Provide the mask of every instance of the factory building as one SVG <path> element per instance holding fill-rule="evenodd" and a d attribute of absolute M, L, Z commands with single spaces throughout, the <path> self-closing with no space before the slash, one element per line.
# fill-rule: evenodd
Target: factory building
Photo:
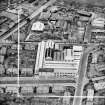
<path fill-rule="evenodd" d="M 77 77 L 79 65 L 83 49 L 82 46 L 78 46 L 74 45 L 73 46 L 68 43 L 69 44 L 59 43 L 55 42 L 51 40 L 47 40 L 49 41 L 43 41 L 38 44 L 38 47 L 37 56 L 35 70 L 35 74 L 39 74 L 39 76 L 51 77 L 55 76 L 54 77 L 58 76 L 56 77 L 66 77 L 67 75 L 67 78 L 70 77 L 76 78 Z"/>

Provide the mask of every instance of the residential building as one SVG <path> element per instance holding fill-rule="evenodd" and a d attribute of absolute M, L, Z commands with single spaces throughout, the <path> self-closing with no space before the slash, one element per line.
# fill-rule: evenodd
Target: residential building
<path fill-rule="evenodd" d="M 19 88 L 15 86 L 8 86 L 6 89 L 6 93 L 18 93 L 19 92 Z"/>
<path fill-rule="evenodd" d="M 1 63 L 0 66 L 0 75 L 4 74 L 5 73 L 5 69 L 3 65 Z"/>
<path fill-rule="evenodd" d="M 0 93 L 4 93 L 3 88 L 0 88 Z"/>
<path fill-rule="evenodd" d="M 92 22 L 92 24 L 91 22 L 92 26 L 102 28 L 104 28 L 105 23 L 105 19 L 100 17 L 99 18 L 95 18 Z"/>
<path fill-rule="evenodd" d="M 87 90 L 87 101 L 93 101 L 94 94 L 94 90 L 90 88 L 88 89 Z"/>
<path fill-rule="evenodd" d="M 86 11 L 82 10 L 78 10 L 77 13 L 82 16 L 91 17 L 92 14 Z"/>
<path fill-rule="evenodd" d="M 104 71 L 105 69 L 105 64 L 103 63 L 101 64 L 97 64 L 96 69 L 97 67 L 98 72 Z"/>
<path fill-rule="evenodd" d="M 89 101 L 86 101 L 86 105 L 93 105 L 93 102 Z"/>
<path fill-rule="evenodd" d="M 26 75 L 33 75 L 33 68 L 21 68 L 21 74 Z"/>
<path fill-rule="evenodd" d="M 82 52 L 83 48 L 82 46 L 78 46 L 74 45 L 73 47 L 73 51 L 76 52 Z"/>
<path fill-rule="evenodd" d="M 92 63 L 97 63 L 98 54 L 96 53 L 92 54 L 93 58 L 92 56 Z"/>
<path fill-rule="evenodd" d="M 21 92 L 22 94 L 33 93 L 33 87 L 29 86 L 23 86 L 25 87 L 21 87 Z"/>
<path fill-rule="evenodd" d="M 6 54 L 7 48 L 3 46 L 2 48 L 1 46 L 0 53 L 0 54 L 5 55 Z"/>
<path fill-rule="evenodd" d="M 70 105 L 71 101 L 70 103 L 71 96 L 70 98 L 71 95 L 69 91 L 65 91 L 64 94 L 65 97 L 63 97 L 63 104 L 66 105 Z M 67 97 L 68 96 L 70 97 Z"/>
<path fill-rule="evenodd" d="M 4 60 L 4 56 L 2 55 L 0 55 L 0 63 L 3 64 Z"/>
<path fill-rule="evenodd" d="M 37 93 L 43 93 L 41 94 L 45 93 L 49 93 L 49 87 L 45 85 L 39 85 L 37 89 Z"/>
<path fill-rule="evenodd" d="M 80 35 L 84 35 L 85 29 L 85 27 L 78 27 L 78 34 Z"/>
<path fill-rule="evenodd" d="M 105 89 L 105 82 L 103 81 L 104 82 L 100 81 L 102 82 L 99 81 L 98 83 L 94 83 L 94 86 L 96 90 L 98 90 Z"/>
<path fill-rule="evenodd" d="M 43 64 L 45 51 L 45 44 L 47 44 L 43 41 L 39 43 L 38 42 L 38 47 L 36 60 L 35 69 L 35 73 L 37 74 L 39 70 L 39 68 L 43 68 Z"/>
<path fill-rule="evenodd" d="M 36 48 L 36 46 L 34 44 L 30 43 L 26 44 L 25 45 L 25 50 L 35 50 Z"/>
<path fill-rule="evenodd" d="M 6 73 L 12 75 L 17 75 L 18 73 L 18 68 L 10 67 L 11 68 L 7 68 Z"/>
<path fill-rule="evenodd" d="M 78 74 L 77 69 L 65 69 L 65 70 L 60 68 L 58 69 L 54 69 L 54 77 L 57 78 L 68 78 L 72 80 L 75 80 L 76 79 Z"/>
<path fill-rule="evenodd" d="M 44 78 L 51 77 L 49 78 L 54 77 L 54 69 L 48 68 L 40 68 L 39 71 L 39 76 L 42 77 L 46 77 Z"/>
<path fill-rule="evenodd" d="M 62 86 L 58 85 L 54 85 L 53 90 L 53 92 L 57 93 L 60 92 L 64 92 L 65 88 L 65 87 L 61 85 Z"/>

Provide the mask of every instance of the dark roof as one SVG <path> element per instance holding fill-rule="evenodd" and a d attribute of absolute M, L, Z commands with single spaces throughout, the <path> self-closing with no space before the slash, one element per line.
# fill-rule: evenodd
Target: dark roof
<path fill-rule="evenodd" d="M 54 69 L 52 68 L 41 68 L 40 67 L 39 72 L 54 72 Z"/>

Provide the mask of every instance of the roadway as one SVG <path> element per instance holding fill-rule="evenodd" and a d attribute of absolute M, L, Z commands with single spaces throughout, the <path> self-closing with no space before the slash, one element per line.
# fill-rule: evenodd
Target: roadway
<path fill-rule="evenodd" d="M 90 46 L 84 51 L 81 62 L 80 61 L 79 75 L 77 83 L 77 85 L 74 98 L 73 105 L 81 105 L 82 101 L 83 90 L 85 82 L 84 84 L 84 82 L 86 74 L 87 66 L 88 55 L 90 51 L 92 51 L 93 48 L 97 46 L 98 45 L 94 45 Z M 75 98 L 75 96 L 76 96 L 76 97 Z"/>
<path fill-rule="evenodd" d="M 19 84 L 14 83 L 16 84 L 11 83 L 13 84 L 0 84 L 0 87 L 4 87 L 13 86 L 19 86 L 24 87 L 31 86 L 29 87 L 33 86 L 31 87 L 36 86 L 53 86 L 51 85 L 55 86 L 53 85 L 58 86 L 71 86 L 76 87 L 76 83 L 61 83 L 63 82 L 60 83 L 59 81 L 55 83 L 45 83 L 47 84 L 41 83 L 43 84 L 35 83 L 30 82 L 32 83 L 25 83 L 27 84 L 22 83 L 18 85 Z"/>
<path fill-rule="evenodd" d="M 49 79 L 44 78 L 40 79 L 33 77 L 20 77 L 19 80 L 19 84 L 29 84 L 27 83 L 32 84 L 38 83 L 36 84 L 42 84 L 55 83 L 77 83 L 73 80 L 69 79 L 51 79 L 47 78 Z M 0 84 L 16 84 L 18 79 L 18 77 L 2 77 L 0 81 Z"/>
<path fill-rule="evenodd" d="M 45 9 L 49 6 L 56 2 L 56 0 L 50 0 L 50 1 L 43 5 L 32 13 L 30 16 L 20 21 L 19 23 L 15 24 L 16 25 L 11 28 L 6 32 L 0 36 L 0 40 L 4 40 L 10 36 L 15 32 L 19 29 L 18 28 L 20 28 L 27 24 L 27 19 L 30 19 L 31 20 L 37 16 Z M 18 26 L 19 26 L 20 27 L 18 27 Z"/>

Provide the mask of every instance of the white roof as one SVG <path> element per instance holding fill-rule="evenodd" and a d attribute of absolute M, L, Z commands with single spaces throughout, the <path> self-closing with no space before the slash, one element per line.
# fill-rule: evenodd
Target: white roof
<path fill-rule="evenodd" d="M 82 27 L 77 28 L 80 30 L 84 30 L 86 28 Z"/>
<path fill-rule="evenodd" d="M 69 92 L 64 92 L 64 96 L 71 96 L 71 93 Z"/>
<path fill-rule="evenodd" d="M 46 43 L 46 48 L 53 48 L 54 46 L 54 41 L 50 40 L 49 39 Z"/>
<path fill-rule="evenodd" d="M 64 90 L 64 87 L 59 85 L 58 85 L 56 85 L 56 87 L 55 85 L 53 89 L 56 90 L 61 90 L 59 91 Z"/>
<path fill-rule="evenodd" d="M 98 23 L 94 23 L 92 24 L 93 26 L 104 27 L 104 26 L 103 22 L 102 24 Z"/>
<path fill-rule="evenodd" d="M 39 86 L 37 89 L 38 93 L 48 93 L 49 89 L 49 87 L 47 86 Z"/>
<path fill-rule="evenodd" d="M 7 87 L 6 91 L 17 92 L 18 92 L 18 90 L 19 88 L 15 86 L 11 86 Z"/>
<path fill-rule="evenodd" d="M 94 96 L 94 90 L 92 89 L 88 89 L 88 94 L 86 95 L 91 97 Z"/>
<path fill-rule="evenodd" d="M 82 46 L 75 46 L 74 44 L 73 49 L 74 50 L 78 51 L 82 50 Z"/>
<path fill-rule="evenodd" d="M 90 31 L 94 32 L 105 32 L 105 30 L 96 29 L 94 29 Z"/>
<path fill-rule="evenodd" d="M 98 17 L 100 18 L 96 18 L 95 21 L 105 21 L 105 18 L 104 18 Z"/>
<path fill-rule="evenodd" d="M 45 27 L 43 23 L 39 21 L 38 21 L 34 23 L 33 24 L 31 30 L 42 31 L 43 31 L 43 30 Z"/>
<path fill-rule="evenodd" d="M 104 18 L 97 18 L 93 20 L 92 24 L 104 24 L 105 20 Z"/>
<path fill-rule="evenodd" d="M 71 69 L 65 69 L 61 68 L 59 69 L 54 69 L 54 73 L 73 73 L 71 74 L 76 73 L 77 73 L 77 69 L 73 68 L 75 69 L 69 70 Z"/>
<path fill-rule="evenodd" d="M 105 82 L 98 82 L 100 83 L 95 83 L 94 86 L 96 89 L 97 90 L 101 89 L 105 89 Z"/>
<path fill-rule="evenodd" d="M 50 87 L 46 86 L 42 85 L 44 86 L 40 86 L 39 85 L 38 90 L 48 90 L 48 88 Z"/>
<path fill-rule="evenodd" d="M 33 87 L 29 86 L 24 86 L 26 87 L 22 87 L 22 90 L 33 90 Z"/>

